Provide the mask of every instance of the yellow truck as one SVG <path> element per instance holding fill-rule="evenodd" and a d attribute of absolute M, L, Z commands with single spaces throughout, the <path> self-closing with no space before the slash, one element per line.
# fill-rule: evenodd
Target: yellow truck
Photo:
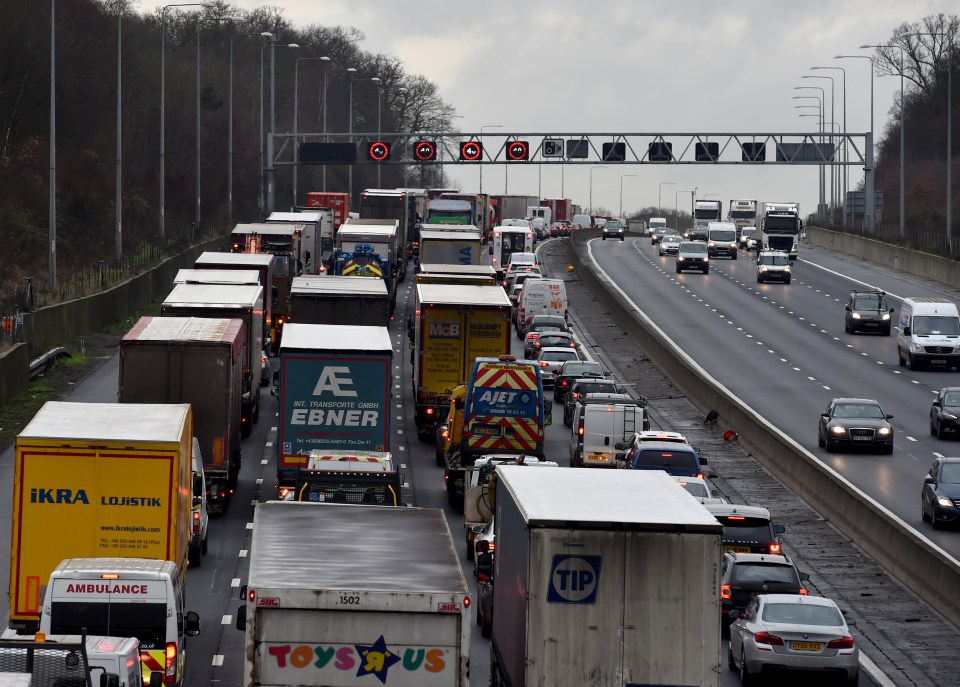
<path fill-rule="evenodd" d="M 36 632 L 47 581 L 61 560 L 72 558 L 139 558 L 175 562 L 182 589 L 191 534 L 191 458 L 193 423 L 190 404 L 124 404 L 47 402 L 16 439 L 12 505 L 9 598 L 9 626 L 21 632 Z"/>
<path fill-rule="evenodd" d="M 416 409 L 415 420 L 419 437 L 430 436 L 443 419 L 451 390 L 469 380 L 475 358 L 496 357 L 509 352 L 511 303 L 500 286 L 417 283 L 416 321 L 408 322 L 408 334 L 414 346 L 414 384 L 416 392 Z"/>

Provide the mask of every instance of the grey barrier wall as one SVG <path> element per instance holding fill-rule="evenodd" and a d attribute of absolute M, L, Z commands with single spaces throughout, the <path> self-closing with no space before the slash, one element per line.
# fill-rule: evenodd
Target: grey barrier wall
<path fill-rule="evenodd" d="M 632 340 L 689 400 L 704 413 L 716 409 L 726 426 L 739 434 L 741 444 L 775 476 L 807 502 L 908 588 L 937 609 L 952 623 L 960 625 L 960 565 L 940 549 L 922 537 L 892 513 L 877 504 L 844 478 L 755 412 L 715 380 L 692 359 L 673 345 L 669 339 L 642 311 L 638 312 L 621 292 L 596 267 L 587 253 L 586 241 L 599 236 L 599 231 L 583 231 L 576 234 L 572 241 L 574 260 L 578 273 L 595 297 L 602 302 L 625 329 Z"/>
<path fill-rule="evenodd" d="M 173 279 L 179 269 L 192 267 L 197 257 L 204 251 L 224 248 L 227 244 L 227 237 L 218 237 L 196 245 L 166 260 L 156 267 L 107 290 L 90 296 L 52 305 L 24 314 L 23 333 L 25 343 L 17 346 L 0 356 L 0 404 L 24 390 L 29 382 L 29 362 L 53 346 L 76 341 L 83 335 L 98 331 L 125 318 L 151 301 L 164 296 L 171 290 Z"/>

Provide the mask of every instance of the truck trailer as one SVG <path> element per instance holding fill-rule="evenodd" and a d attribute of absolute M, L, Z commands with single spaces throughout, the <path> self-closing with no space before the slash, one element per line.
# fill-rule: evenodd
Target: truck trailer
<path fill-rule="evenodd" d="M 322 275 L 315 277 L 299 277 L 294 280 L 291 292 L 291 315 L 293 322 L 300 324 L 349 324 L 369 326 L 388 326 L 391 315 L 391 305 L 385 282 L 378 278 L 368 278 Z"/>
<path fill-rule="evenodd" d="M 480 234 L 472 226 L 440 224 L 422 230 L 417 264 L 440 264 L 479 265 L 481 261 L 482 240 Z"/>
<path fill-rule="evenodd" d="M 249 576 L 235 626 L 245 631 L 244 687 L 367 686 L 379 684 L 391 687 L 469 687 L 470 601 L 469 592 L 443 512 L 437 509 L 274 501 L 257 504 L 254 514 Z"/>

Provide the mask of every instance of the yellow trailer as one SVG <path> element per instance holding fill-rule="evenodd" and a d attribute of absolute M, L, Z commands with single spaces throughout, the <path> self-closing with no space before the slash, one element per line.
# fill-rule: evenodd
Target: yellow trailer
<path fill-rule="evenodd" d="M 174 561 L 183 584 L 191 529 L 191 457 L 193 424 L 190 404 L 123 404 L 47 402 L 16 439 L 11 528 L 10 583 L 10 628 L 34 633 L 40 614 L 40 606 L 51 572 L 66 558 L 142 558 Z"/>

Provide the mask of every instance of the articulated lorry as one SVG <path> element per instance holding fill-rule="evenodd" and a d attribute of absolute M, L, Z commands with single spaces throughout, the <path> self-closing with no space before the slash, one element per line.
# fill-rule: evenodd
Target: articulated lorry
<path fill-rule="evenodd" d="M 334 236 L 332 224 L 332 214 L 328 209 L 311 211 L 295 212 L 273 212 L 267 217 L 266 224 L 278 224 L 292 226 L 299 234 L 299 258 L 303 274 L 320 274 L 323 270 L 322 254 L 327 244 L 326 250 L 331 250 Z"/>
<path fill-rule="evenodd" d="M 273 255 L 261 254 L 218 252 L 205 251 L 195 260 L 194 267 L 198 270 L 217 270 L 218 276 L 213 278 L 186 279 L 183 283 L 176 280 L 173 283 L 242 284 L 251 284 L 248 280 L 239 281 L 219 278 L 219 273 L 228 270 L 233 270 L 245 273 L 251 270 L 256 270 L 258 274 L 258 284 L 263 288 L 262 336 L 275 338 L 272 305 L 277 293 L 273 286 L 273 276 L 276 260 Z"/>
<path fill-rule="evenodd" d="M 10 563 L 9 626 L 21 632 L 37 631 L 47 580 L 60 562 L 68 557 L 144 557 L 175 562 L 179 575 L 178 584 L 183 585 L 191 536 L 192 452 L 193 422 L 190 404 L 121 404 L 47 402 L 18 436 L 15 445 Z"/>
<path fill-rule="evenodd" d="M 223 513 L 236 486 L 241 464 L 241 418 L 243 321 L 236 319 L 162 317 L 145 316 L 120 341 L 119 403 L 190 403 L 193 410 L 195 434 L 200 444 L 207 494 L 207 507 L 210 513 Z M 191 565 L 198 566 L 201 562 L 199 548 L 190 547 Z"/>
<path fill-rule="evenodd" d="M 413 363 L 413 380 L 415 392 L 415 421 L 419 437 L 428 437 L 443 419 L 451 391 L 468 380 L 476 357 L 496 357 L 509 352 L 510 317 L 511 303 L 500 286 L 419 283 L 417 287 L 416 320 L 409 333 L 414 348 Z"/>
<path fill-rule="evenodd" d="M 308 192 L 305 199 L 307 208 L 328 208 L 332 211 L 333 221 L 333 235 L 339 228 L 346 220 L 349 215 L 349 194 L 344 192 Z"/>
<path fill-rule="evenodd" d="M 493 574 L 491 685 L 575 687 L 622 685 L 680 685 L 719 687 L 721 639 L 719 585 L 723 527 L 700 503 L 663 472 L 585 470 L 581 469 L 533 470 L 520 466 L 498 466 L 494 513 L 496 556 L 484 552 L 477 555 L 478 571 Z"/>
<path fill-rule="evenodd" d="M 803 222 L 800 216 L 799 204 L 791 202 L 787 203 L 764 202 L 760 206 L 758 213 L 757 236 L 757 249 L 758 253 L 762 250 L 774 250 L 787 253 L 791 261 L 797 260 L 798 254 L 799 238 L 803 228 Z"/>
<path fill-rule="evenodd" d="M 708 237 L 708 226 L 710 222 L 722 222 L 722 202 L 719 200 L 707 200 L 699 199 L 694 202 L 693 224 L 691 229 L 686 238 L 692 240 L 699 240 L 706 241 Z"/>
<path fill-rule="evenodd" d="M 398 224 L 396 220 L 366 219 L 351 219 L 341 226 L 336 239 L 336 246 L 329 274 L 339 276 L 376 277 L 383 280 L 390 295 L 391 309 L 395 306 L 398 282 L 403 280 L 406 272 L 406 259 L 402 244 L 398 243 Z"/>
<path fill-rule="evenodd" d="M 277 443 L 277 476 L 279 488 L 294 486 L 300 469 L 306 466 L 311 450 L 388 451 L 390 442 L 393 350 L 387 328 L 355 325 L 319 325 L 290 323 L 282 345 L 274 392 L 280 398 Z"/>
<path fill-rule="evenodd" d="M 737 229 L 738 236 L 743 227 L 748 226 L 756 226 L 758 201 L 754 200 L 741 200 L 733 199 L 729 201 L 726 221 L 735 225 Z"/>
<path fill-rule="evenodd" d="M 244 326 L 244 339 L 242 351 L 241 437 L 249 436 L 253 424 L 259 420 L 263 340 L 264 291 L 262 287 L 253 285 L 186 284 L 177 284 L 161 305 L 162 316 L 242 319 Z"/>
<path fill-rule="evenodd" d="M 470 603 L 469 592 L 443 511 L 436 509 L 273 501 L 257 504 L 254 514 L 249 576 L 235 626 L 245 631 L 244 687 L 367 686 L 379 684 L 400 687 L 469 687 Z"/>
<path fill-rule="evenodd" d="M 370 277 L 366 278 L 324 275 L 315 277 L 299 277 L 294 280 L 291 292 L 292 321 L 299 324 L 350 324 L 370 326 L 388 326 L 391 316 L 391 304 L 385 283 L 382 279 Z"/>
<path fill-rule="evenodd" d="M 405 274 L 405 263 L 412 255 L 413 245 L 418 239 L 419 207 L 425 203 L 417 192 L 399 188 L 397 189 L 367 189 L 361 194 L 359 220 L 396 220 L 396 246 L 398 253 L 395 264 L 399 270 L 401 282 Z"/>

